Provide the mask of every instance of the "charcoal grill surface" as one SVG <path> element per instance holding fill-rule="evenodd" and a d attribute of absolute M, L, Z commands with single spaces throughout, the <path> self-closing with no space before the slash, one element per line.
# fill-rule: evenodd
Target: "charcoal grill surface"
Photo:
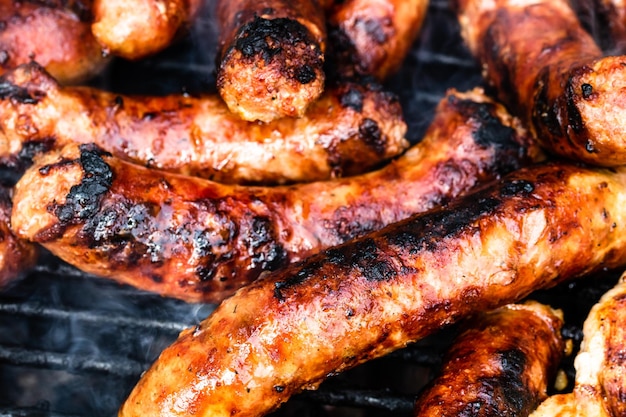
<path fill-rule="evenodd" d="M 181 330 L 200 321 L 212 311 L 212 305 L 186 303 L 165 298 L 84 274 L 45 253 L 33 271 L 0 294 L 0 417 L 112 417 L 140 375 L 175 338 Z M 348 416 L 411 415 L 412 399 L 433 376 L 439 364 L 441 354 L 449 343 L 455 328 L 449 328 L 408 348 L 329 379 L 318 391 L 306 392 L 294 398 L 273 415 L 280 416 Z M 457 22 L 446 1 L 432 0 L 423 31 L 401 71 L 386 83 L 388 88 L 397 93 L 403 105 L 409 127 L 408 140 L 418 142 L 432 117 L 435 105 L 448 88 L 469 89 L 481 83 L 480 70 L 460 41 Z M 211 19 L 211 10 L 207 9 L 186 39 L 156 57 L 136 63 L 116 61 L 104 75 L 93 81 L 93 85 L 120 93 L 156 94 L 210 91 L 214 88 L 215 27 Z M 577 342 L 580 338 L 580 324 L 592 303 L 615 282 L 615 273 L 583 280 L 536 294 L 536 298 L 564 309 L 569 322 L 565 332 Z M 565 361 L 563 367 L 572 375 L 571 361 Z"/>

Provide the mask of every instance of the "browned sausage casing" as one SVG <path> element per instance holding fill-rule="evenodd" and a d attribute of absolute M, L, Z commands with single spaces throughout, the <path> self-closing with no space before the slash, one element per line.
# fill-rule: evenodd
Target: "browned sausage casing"
<path fill-rule="evenodd" d="M 626 163 L 626 104 L 624 92 L 626 88 L 626 56 L 610 56 L 603 58 L 602 53 L 591 37 L 583 28 L 566 0 L 458 0 L 460 21 L 464 38 L 472 52 L 482 64 L 486 78 L 497 90 L 504 103 L 525 122 L 535 136 L 552 152 L 573 159 L 604 166 L 614 166 Z"/>
<path fill-rule="evenodd" d="M 164 49 L 172 43 L 181 30 L 185 29 L 199 10 L 202 4 L 201 0 L 93 0 L 93 22 L 91 29 L 96 39 L 108 53 L 132 60 L 140 59 L 156 53 Z"/>
<path fill-rule="evenodd" d="M 70 142 L 87 143 L 94 142 L 114 155 L 146 166 L 207 178 L 226 183 L 268 184 L 273 183 L 305 182 L 364 172 L 403 152 L 409 144 L 405 138 L 406 128 L 400 104 L 394 94 L 382 91 L 379 85 L 347 82 L 325 93 L 302 118 L 281 120 L 268 124 L 245 122 L 230 113 L 216 94 L 197 97 L 182 95 L 156 96 L 124 96 L 86 87 L 61 87 L 36 64 L 21 67 L 0 79 L 0 159 L 11 164 L 21 154 L 29 155 L 35 149 L 62 145 Z"/>
<path fill-rule="evenodd" d="M 537 148 L 501 106 L 491 101 L 478 90 L 467 94 L 452 93 L 441 103 L 439 111 L 425 139 L 396 161 L 378 171 L 345 179 L 284 187 L 237 187 L 145 169 L 106 155 L 91 146 L 71 146 L 43 156 L 25 174 L 16 186 L 13 226 L 19 236 L 39 242 L 61 258 L 83 270 L 122 281 L 141 288 L 190 301 L 217 301 L 257 277 L 261 272 L 278 268 L 328 247 L 446 202 L 478 185 L 538 159 Z"/>
<path fill-rule="evenodd" d="M 492 311 L 481 313 L 463 324 L 461 333 L 453 342 L 444 359 L 444 365 L 438 376 L 417 399 L 413 416 L 420 417 L 473 416 L 477 417 L 528 416 L 547 395 L 547 387 L 555 374 L 565 348 L 560 332 L 563 324 L 562 313 L 540 303 L 530 301 L 523 304 L 510 304 Z"/>
<path fill-rule="evenodd" d="M 153 416 L 260 416 L 274 409 L 298 391 L 315 388 L 328 376 L 400 348 L 470 314 L 520 300 L 536 290 L 602 269 L 626 265 L 626 168 L 604 169 L 555 163 L 517 170 L 492 186 L 454 201 L 445 207 L 418 215 L 334 248 L 330 248 L 297 263 L 258 279 L 221 303 L 213 313 L 197 327 L 184 332 L 145 373 L 121 408 L 120 417 Z"/>
<path fill-rule="evenodd" d="M 217 20 L 219 24 L 220 46 L 217 80 L 218 90 L 230 110 L 245 120 L 269 122 L 278 118 L 302 116 L 306 110 L 323 92 L 325 83 L 324 58 L 326 47 L 326 31 L 324 13 L 317 0 L 299 0 L 295 1 L 281 0 L 217 0 Z"/>
<path fill-rule="evenodd" d="M 102 56 L 101 48 L 91 33 L 90 24 L 91 1 L 63 1 L 59 0 L 37 1 L 0 0 L 0 18 L 2 22 L 0 30 L 0 74 L 34 60 L 43 66 L 62 84 L 74 84 L 82 82 L 99 73 L 109 60 Z"/>

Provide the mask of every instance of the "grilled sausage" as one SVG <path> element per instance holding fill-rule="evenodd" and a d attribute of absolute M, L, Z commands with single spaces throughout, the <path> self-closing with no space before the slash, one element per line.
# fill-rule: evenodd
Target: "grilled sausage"
<path fill-rule="evenodd" d="M 317 0 L 299 0 L 295 1 L 277 0 L 252 1 L 248 0 L 218 0 L 217 5 L 217 20 L 220 24 L 219 31 L 220 54 L 217 75 L 218 90 L 230 110 L 245 120 L 267 122 L 284 117 L 298 117 L 304 115 L 305 111 L 323 92 L 325 83 L 324 56 L 326 45 L 326 31 L 324 13 Z"/>
<path fill-rule="evenodd" d="M 439 375 L 417 399 L 413 415 L 421 417 L 472 416 L 478 417 L 495 416 L 528 416 L 547 396 L 547 387 L 555 373 L 566 346 L 560 334 L 563 323 L 562 313 L 542 304 L 530 301 L 523 304 L 510 304 L 495 310 L 478 314 L 463 325 L 463 331 L 453 342 L 444 359 L 444 366 Z"/>
<path fill-rule="evenodd" d="M 0 0 L 0 74 L 30 61 L 35 60 L 44 67 L 62 84 L 75 84 L 85 81 L 101 71 L 109 60 L 103 57 L 101 49 L 90 31 L 90 1 L 72 1 L 52 0 L 43 2 L 34 0 L 19 1 L 15 0 Z"/>
<path fill-rule="evenodd" d="M 498 92 L 500 98 L 529 128 L 548 150 L 564 157 L 604 166 L 613 166 L 626 164 L 626 103 L 623 99 L 623 91 L 626 87 L 626 56 L 610 56 L 603 58 L 599 47 L 584 29 L 566 0 L 459 0 L 459 18 L 463 36 L 471 51 L 483 65 L 485 78 Z"/>
<path fill-rule="evenodd" d="M 130 60 L 137 60 L 154 54 L 164 49 L 172 43 L 176 37 L 193 19 L 198 12 L 202 4 L 201 0 L 97 0 L 93 0 L 93 22 L 90 30 L 106 52 Z"/>
<path fill-rule="evenodd" d="M 243 121 L 229 112 L 216 94 L 197 97 L 183 95 L 155 96 L 124 96 L 85 87 L 62 88 L 36 64 L 21 67 L 0 79 L 0 157 L 6 163 L 15 163 L 21 153 L 27 155 L 38 149 L 72 142 L 87 143 L 94 142 L 116 156 L 155 168 L 208 178 L 225 183 L 279 183 L 311 181 L 364 172 L 401 153 L 409 145 L 405 138 L 406 127 L 396 96 L 380 89 L 380 85 L 348 83 L 329 91 L 309 109 L 305 117 L 298 119 L 284 119 L 265 125 Z"/>
<path fill-rule="evenodd" d="M 327 376 L 396 350 L 466 316 L 520 300 L 534 291 L 604 268 L 618 267 L 626 264 L 626 168 L 604 169 L 553 163 L 515 171 L 491 186 L 454 201 L 446 207 L 415 216 L 339 246 L 324 250 L 305 260 L 261 277 L 222 302 L 203 323 L 182 333 L 142 377 L 121 408 L 119 417 L 152 416 L 260 416 L 276 408 L 296 392 L 317 387 Z"/>
<path fill-rule="evenodd" d="M 426 14 L 429 0 L 348 0 L 334 2 L 327 13 L 327 20 L 329 43 L 329 60 L 333 60 L 333 69 L 343 75 L 355 70 L 360 73 L 373 75 L 380 80 L 384 80 L 398 70 L 419 33 Z"/>
<path fill-rule="evenodd" d="M 22 178 L 16 186 L 13 228 L 19 236 L 41 243 L 56 255 L 83 270 L 122 281 L 141 288 L 190 301 L 218 301 L 241 286 L 257 278 L 261 272 L 276 269 L 332 245 L 340 243 L 415 213 L 430 209 L 535 159 L 536 148 L 503 109 L 477 91 L 467 94 L 452 93 L 444 101 L 425 139 L 396 161 L 376 172 L 333 181 L 281 187 L 257 187 L 227 186 L 202 180 L 154 171 L 126 163 L 102 153 L 91 146 L 73 146 L 44 155 Z"/>
<path fill-rule="evenodd" d="M 583 339 L 580 350 L 575 359 L 576 378 L 573 392 L 553 396 L 544 401 L 532 415 L 532 417 L 578 416 L 585 417 L 616 417 L 626 415 L 626 364 L 624 358 L 626 335 L 626 275 L 622 275 L 615 287 L 604 294 L 592 308 L 583 326 Z"/>

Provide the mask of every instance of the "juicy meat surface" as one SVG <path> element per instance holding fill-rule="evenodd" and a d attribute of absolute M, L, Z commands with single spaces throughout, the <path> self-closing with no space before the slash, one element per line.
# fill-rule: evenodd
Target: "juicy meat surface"
<path fill-rule="evenodd" d="M 519 116 L 546 149 L 561 156 L 601 166 L 616 166 L 626 163 L 626 94 L 626 56 L 603 56 L 602 51 L 582 26 L 567 0 L 458 0 L 458 15 L 464 39 L 472 53 L 482 64 L 486 80 L 497 90 L 500 98 L 515 115 Z"/>
<path fill-rule="evenodd" d="M 417 398 L 414 411 L 416 417 L 472 416 L 476 417 L 527 416 L 547 397 L 547 389 L 554 376 L 564 352 L 565 346 L 561 333 L 563 322 L 562 313 L 540 303 L 529 301 L 523 304 L 510 304 L 488 312 L 482 312 L 467 320 L 461 326 L 461 334 L 456 337 L 451 347 L 445 354 L 443 366 L 438 375 Z"/>
<path fill-rule="evenodd" d="M 10 0 L 0 0 L 0 16 L 2 20 L 0 31 L 0 74 L 34 60 L 44 67 L 62 84 L 75 84 L 80 83 L 94 76 L 104 69 L 109 60 L 103 56 L 100 46 L 91 33 L 90 22 L 91 2 L 87 0 L 83 1 L 74 1 L 50 0 L 46 1 L 28 0 L 24 1 Z"/>
<path fill-rule="evenodd" d="M 300 390 L 316 388 L 327 376 L 394 351 L 468 315 L 518 301 L 533 292 L 602 269 L 626 265 L 626 169 L 589 168 L 563 163 L 552 163 L 518 170 L 492 185 L 447 205 L 393 224 L 378 231 L 318 253 L 298 263 L 261 277 L 222 302 L 206 320 L 182 333 L 143 375 L 121 408 L 119 417 L 152 416 L 261 416 L 274 409 Z"/>
<path fill-rule="evenodd" d="M 537 147 L 502 106 L 490 100 L 479 89 L 465 94 L 452 91 L 443 99 L 433 122 L 423 141 L 386 167 L 364 175 L 330 181 L 279 187 L 254 187 L 232 186 L 151 170 L 119 160 L 91 145 L 72 145 L 42 155 L 17 183 L 12 223 L 18 236 L 41 243 L 56 255 L 85 271 L 119 280 L 137 287 L 190 301 L 218 301 L 266 271 L 277 269 L 329 246 L 338 244 L 414 214 L 445 203 L 481 184 L 491 181 L 512 170 L 531 163 L 541 157 Z"/>
<path fill-rule="evenodd" d="M 324 91 L 325 83 L 324 67 L 326 44 L 326 24 L 323 10 L 317 0 L 298 0 L 294 1 L 280 0 L 217 0 L 216 7 L 220 49 L 217 76 L 217 89 L 230 110 L 244 120 L 268 122 L 284 117 L 299 117 L 305 114 L 306 110 Z"/>
<path fill-rule="evenodd" d="M 71 142 L 96 144 L 115 156 L 154 168 L 207 178 L 224 183 L 269 184 L 274 183 L 306 182 L 366 172 L 407 149 L 406 128 L 400 104 L 396 96 L 381 89 L 379 84 L 348 82 L 329 90 L 300 119 L 283 119 L 267 124 L 244 122 L 230 112 L 217 95 L 124 96 L 89 87 L 61 87 L 39 66 L 32 64 L 22 66 L 0 79 L 0 160 L 10 164 L 39 150 L 63 145 Z"/>

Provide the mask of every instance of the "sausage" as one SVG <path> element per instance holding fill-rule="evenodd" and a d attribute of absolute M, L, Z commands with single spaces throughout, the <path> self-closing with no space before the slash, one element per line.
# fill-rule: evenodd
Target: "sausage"
<path fill-rule="evenodd" d="M 183 332 L 143 375 L 120 409 L 119 417 L 152 416 L 262 416 L 302 389 L 315 389 L 326 377 L 400 348 L 466 316 L 517 301 L 538 290 L 605 268 L 616 268 L 626 263 L 626 212 L 622 209 L 626 191 L 626 168 L 602 169 L 555 162 L 519 169 L 494 184 L 451 202 L 447 206 L 414 216 L 341 245 L 328 248 L 300 262 L 259 278 L 222 302 L 204 322 Z"/>
<path fill-rule="evenodd" d="M 626 138 L 623 134 L 626 130 L 626 102 L 621 91 L 626 87 L 626 56 L 602 56 L 602 52 L 591 36 L 583 29 L 577 17 L 566 0 L 459 0 L 458 15 L 464 40 L 473 54 L 482 64 L 486 80 L 497 90 L 500 100 L 527 125 L 535 137 L 551 152 L 575 160 L 603 166 L 616 166 L 626 163 Z"/>
<path fill-rule="evenodd" d="M 369 174 L 330 181 L 279 187 L 254 187 L 232 186 L 151 170 L 121 161 L 90 145 L 73 145 L 42 155 L 17 183 L 12 223 L 17 236 L 40 243 L 61 258 L 85 271 L 112 278 L 139 288 L 190 301 L 217 302 L 266 271 L 277 269 L 325 248 L 353 238 L 415 213 L 430 209 L 518 167 L 531 163 L 540 157 L 536 146 L 503 108 L 476 91 L 465 94 L 451 92 L 443 101 L 426 137 L 395 162 Z"/>
<path fill-rule="evenodd" d="M 87 0 L 70 1 L 52 0 L 43 2 L 37 1 L 0 0 L 0 75 L 22 64 L 35 60 L 44 67 L 62 84 L 77 84 L 85 81 L 101 72 L 109 61 L 102 53 L 100 46 L 92 35 L 90 27 L 90 15 L 91 3 Z"/>
<path fill-rule="evenodd" d="M 606 293 L 601 298 L 592 308 L 583 326 L 583 338 L 580 350 L 575 359 L 576 377 L 573 392 L 551 396 L 540 405 L 531 417 L 576 416 L 616 417 L 626 415 L 626 404 L 624 400 L 626 393 L 626 366 L 623 353 L 625 348 L 626 332 L 626 275 L 622 274 L 615 286 Z"/>
<path fill-rule="evenodd" d="M 218 91 L 230 110 L 245 120 L 267 122 L 284 117 L 301 117 L 306 110 L 323 92 L 325 84 L 324 66 L 326 45 L 326 30 L 324 12 L 317 0 L 299 0 L 295 1 L 277 0 L 252 1 L 248 0 L 218 0 L 216 7 L 219 37 L 219 54 L 217 74 Z"/>
<path fill-rule="evenodd" d="M 265 125 L 242 121 L 228 110 L 217 95 L 191 96 L 178 94 L 165 96 L 126 96 L 86 87 L 62 88 L 35 63 L 21 67 L 0 79 L 0 160 L 14 165 L 38 150 L 61 146 L 69 142 L 89 143 L 93 142 L 114 155 L 150 167 L 202 177 L 225 183 L 265 184 L 313 181 L 368 171 L 385 161 L 400 154 L 407 148 L 406 127 L 400 104 L 396 96 L 371 83 L 345 83 L 327 92 L 309 110 L 303 118 L 281 120 Z"/>
<path fill-rule="evenodd" d="M 92 33 L 106 52 L 130 60 L 138 60 L 157 53 L 168 47 L 195 17 L 202 5 L 202 0 L 170 0 L 166 1 L 158 0 L 93 0 L 93 22 L 91 26 Z"/>
<path fill-rule="evenodd" d="M 562 312 L 533 301 L 522 304 L 510 304 L 492 311 L 480 313 L 463 323 L 461 334 L 457 336 L 445 356 L 443 367 L 439 374 L 419 396 L 415 404 L 414 417 L 438 416 L 474 416 L 478 417 L 497 416 L 528 416 L 547 396 L 547 386 L 554 376 L 565 349 L 565 344 L 560 334 L 563 323 Z"/>
<path fill-rule="evenodd" d="M 343 74 L 350 74 L 354 72 L 373 75 L 379 80 L 383 81 L 399 69 L 421 29 L 429 4 L 429 0 L 347 0 L 345 1 L 334 1 L 327 12 L 327 20 L 329 43 L 329 60 L 333 60 L 333 70 Z"/>

